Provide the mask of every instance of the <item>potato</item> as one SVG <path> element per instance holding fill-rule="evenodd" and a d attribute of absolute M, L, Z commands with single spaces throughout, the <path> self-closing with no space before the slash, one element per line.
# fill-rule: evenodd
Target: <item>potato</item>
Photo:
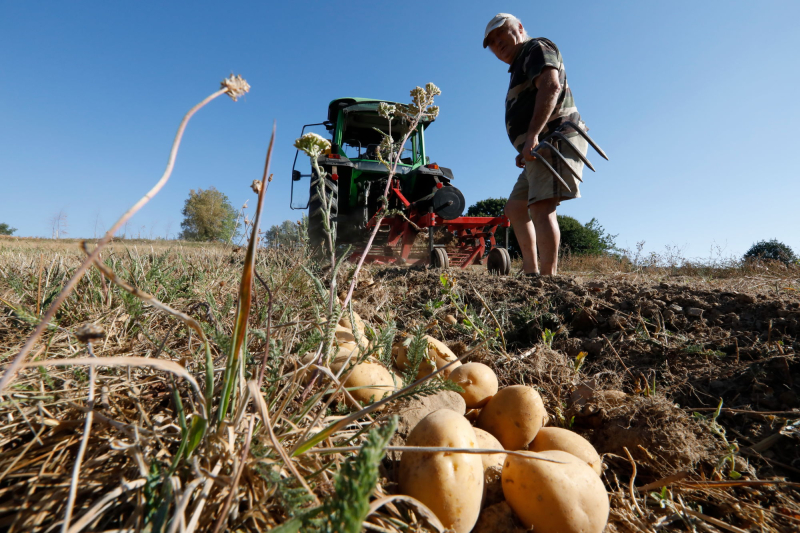
<path fill-rule="evenodd" d="M 529 451 L 540 452 L 551 450 L 559 450 L 572 454 L 587 463 L 598 475 L 602 475 L 602 460 L 590 442 L 576 433 L 566 429 L 554 427 L 542 427 L 531 444 L 528 447 Z"/>
<path fill-rule="evenodd" d="M 365 336 L 366 327 L 365 323 L 359 315 L 353 310 L 353 314 L 356 330 L 363 336 Z M 338 324 L 351 330 L 351 332 L 353 328 L 353 324 L 351 321 L 349 309 L 344 311 L 344 316 L 339 320 Z"/>
<path fill-rule="evenodd" d="M 497 392 L 482 410 L 477 422 L 477 427 L 486 430 L 497 438 L 506 450 L 520 450 L 532 442 L 541 427 L 546 416 L 546 412 L 541 398 L 537 391 L 530 387 L 521 385 L 515 385 L 504 388 Z"/>
<path fill-rule="evenodd" d="M 483 464 L 479 455 L 473 454 L 434 452 L 406 452 L 402 454 L 399 470 L 399 480 L 400 492 L 418 499 L 433 511 L 446 528 L 450 528 L 459 533 L 468 533 L 477 521 L 480 511 L 484 484 Z M 459 448 L 476 448 L 477 439 L 472 427 L 462 415 L 447 409 L 440 409 L 428 415 L 416 425 L 406 440 L 406 446 L 437 446 Z"/>
<path fill-rule="evenodd" d="M 579 458 L 559 450 L 550 450 L 538 454 L 566 464 L 560 464 L 524 457 L 507 455 L 502 472 L 502 487 L 506 500 L 522 523 L 535 531 L 567 533 L 601 533 L 605 527 L 609 516 L 609 499 L 603 483 L 591 467 Z"/>
<path fill-rule="evenodd" d="M 383 366 L 377 363 L 366 362 L 358 364 L 354 367 L 344 384 L 345 388 L 359 387 L 349 391 L 350 395 L 356 400 L 365 404 L 373 403 L 391 394 L 395 391 L 395 386 L 392 374 Z"/>
<path fill-rule="evenodd" d="M 458 358 L 445 344 L 430 336 L 426 335 L 425 337 L 428 342 L 427 359 L 420 364 L 417 378 L 419 379 L 429 374 L 451 362 Z M 403 372 L 409 364 L 407 355 L 409 346 L 414 338 L 408 337 L 400 343 L 395 344 L 392 351 L 397 367 Z M 442 377 L 446 379 L 449 375 L 456 367 L 461 366 L 461 362 L 457 362 L 441 373 Z"/>
<path fill-rule="evenodd" d="M 498 389 L 498 383 L 497 378 L 491 368 L 484 364 L 476 362 L 471 362 L 462 365 L 452 371 L 447 379 L 461 386 L 465 390 L 461 394 L 465 401 L 467 408 L 480 408 L 486 405 L 493 395 L 497 393 Z"/>
<path fill-rule="evenodd" d="M 365 334 L 359 334 L 359 339 L 357 341 L 352 328 L 337 324 L 335 331 L 335 340 L 337 344 L 348 343 L 357 343 L 362 350 L 366 350 L 368 348 L 369 342 Z"/>
<path fill-rule="evenodd" d="M 338 348 L 331 361 L 329 366 L 334 374 L 338 373 L 344 364 L 349 361 L 351 365 L 357 362 L 359 358 L 360 352 L 358 345 L 353 342 L 346 342 L 338 345 Z"/>
<path fill-rule="evenodd" d="M 477 448 L 504 450 L 500 442 L 491 434 L 479 428 L 473 428 L 477 439 Z M 485 470 L 491 467 L 502 467 L 506 456 L 506 454 L 499 453 L 497 454 L 481 454 L 480 456 Z"/>

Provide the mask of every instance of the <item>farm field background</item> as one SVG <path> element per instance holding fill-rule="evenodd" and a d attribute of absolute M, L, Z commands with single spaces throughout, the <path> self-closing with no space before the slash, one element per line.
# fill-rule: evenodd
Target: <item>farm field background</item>
<path fill-rule="evenodd" d="M 566 257 L 559 278 L 492 277 L 483 269 L 439 271 L 422 267 L 368 266 L 356 286 L 352 308 L 367 323 L 376 358 L 390 366 L 391 343 L 421 331 L 445 342 L 457 355 L 492 366 L 502 385 L 527 384 L 540 391 L 553 426 L 569 427 L 589 439 L 604 458 L 603 480 L 612 500 L 608 531 L 707 530 L 754 531 L 788 531 L 800 528 L 800 450 L 796 420 L 800 419 L 800 301 L 799 267 L 768 264 L 675 265 L 670 267 L 600 258 Z M 310 262 L 303 248 L 267 248 L 258 252 L 243 367 L 228 419 L 214 430 L 194 431 L 201 414 L 207 369 L 201 337 L 180 320 L 114 284 L 95 268 L 86 274 L 34 350 L 0 406 L 0 528 L 9 531 L 47 531 L 58 527 L 71 504 L 72 531 L 136 530 L 141 531 L 213 531 L 223 514 L 231 531 L 265 531 L 340 493 L 337 477 L 357 453 L 323 449 L 363 445 L 370 430 L 404 409 L 403 398 L 340 427 L 308 453 L 287 457 L 305 439 L 356 411 L 324 390 L 332 385 L 327 378 L 303 386 L 302 357 L 320 343 L 328 302 L 329 272 Z M 245 252 L 239 247 L 167 241 L 115 241 L 102 253 L 102 261 L 123 281 L 198 322 L 209 342 L 216 394 L 220 393 L 232 336 Z M 0 241 L 0 366 L 15 356 L 41 315 L 84 256 L 77 241 L 4 238 Z M 376 531 L 403 531 L 404 524 L 432 528 L 415 507 L 396 501 L 371 513 L 363 527 Z M 397 492 L 396 461 L 388 455 L 379 463 L 376 498 Z M 261 410 L 249 407 L 248 387 L 263 368 L 262 391 L 275 433 L 266 430 Z M 101 359 L 147 358 L 118 366 L 57 365 L 58 360 L 89 357 Z M 89 323 L 102 330 L 90 353 L 75 333 Z M 89 410 L 94 416 L 77 478 L 73 471 Z M 339 270 L 338 290 L 346 290 L 352 266 Z M 502 497 L 488 492 L 484 506 L 493 507 Z M 67 499 L 72 484 L 77 485 L 74 504 Z"/>

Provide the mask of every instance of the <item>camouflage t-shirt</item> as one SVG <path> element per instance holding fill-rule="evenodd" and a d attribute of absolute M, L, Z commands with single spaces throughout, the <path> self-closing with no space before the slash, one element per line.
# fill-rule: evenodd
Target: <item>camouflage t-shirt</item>
<path fill-rule="evenodd" d="M 535 85 L 534 80 L 546 66 L 558 69 L 558 77 L 562 89 L 553 112 L 539 138 L 541 139 L 560 125 L 562 121 L 567 120 L 583 126 L 570 89 L 567 82 L 566 73 L 561 54 L 553 42 L 545 38 L 532 38 L 522 44 L 509 69 L 511 76 L 506 101 L 506 110 L 505 117 L 508 136 L 515 148 L 521 153 L 529 125 L 532 119 L 538 90 Z M 571 129 L 567 137 L 577 135 Z"/>

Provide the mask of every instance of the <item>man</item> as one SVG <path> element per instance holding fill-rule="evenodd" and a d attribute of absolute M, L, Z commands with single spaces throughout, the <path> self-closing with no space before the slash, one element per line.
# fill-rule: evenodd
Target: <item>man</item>
<path fill-rule="evenodd" d="M 504 211 L 512 224 L 523 256 L 523 270 L 528 276 L 556 275 L 560 234 L 555 210 L 561 201 L 580 197 L 577 180 L 561 160 L 544 147 L 535 157 L 531 152 L 546 135 L 567 120 L 584 127 L 570 91 L 561 54 L 555 44 L 545 38 L 529 38 L 519 18 L 500 12 L 486 26 L 483 48 L 488 46 L 498 59 L 508 64 L 511 77 L 506 100 L 506 126 L 510 140 L 519 153 L 516 158 L 516 166 L 523 169 L 510 195 Z M 568 145 L 551 139 L 551 143 L 561 152 L 578 175 L 582 173 L 583 163 Z M 588 143 L 571 129 L 565 136 L 585 155 Z M 567 189 L 536 157 L 544 157 L 568 184 Z M 541 263 L 537 259 L 537 246 Z"/>

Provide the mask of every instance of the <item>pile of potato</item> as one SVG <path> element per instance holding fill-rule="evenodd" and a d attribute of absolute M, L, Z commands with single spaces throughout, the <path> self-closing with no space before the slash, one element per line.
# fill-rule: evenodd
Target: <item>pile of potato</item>
<path fill-rule="evenodd" d="M 448 378 L 464 388 L 462 395 L 469 411 L 466 416 L 444 408 L 430 414 L 417 424 L 409 435 L 405 445 L 522 451 L 527 457 L 514 454 L 473 454 L 449 452 L 404 452 L 400 461 L 399 478 L 401 492 L 419 500 L 430 508 L 445 526 L 461 533 L 471 532 L 480 514 L 487 484 L 492 475 L 501 474 L 502 491 L 506 501 L 524 526 L 538 532 L 585 533 L 600 533 L 607 523 L 609 512 L 608 496 L 601 478 L 602 462 L 592 445 L 580 435 L 565 429 L 545 426 L 548 417 L 541 398 L 533 388 L 521 385 L 510 386 L 499 390 L 496 376 L 489 367 L 480 363 L 468 363 L 453 369 Z M 469 423 L 468 417 L 475 420 L 475 426 Z M 533 456 L 545 458 L 555 462 L 544 461 Z"/>
<path fill-rule="evenodd" d="M 608 496 L 601 478 L 602 462 L 594 447 L 583 437 L 566 429 L 546 426 L 548 416 L 539 393 L 529 386 L 515 385 L 499 389 L 497 377 L 488 366 L 475 362 L 463 364 L 456 362 L 439 375 L 461 386 L 467 410 L 466 415 L 447 409 L 440 409 L 429 414 L 412 429 L 406 441 L 407 446 L 485 449 L 499 450 L 494 454 L 474 454 L 451 452 L 404 452 L 400 461 L 399 480 L 401 493 L 414 497 L 430 508 L 445 526 L 459 533 L 469 533 L 479 519 L 489 481 L 499 475 L 505 500 L 525 527 L 538 532 L 583 533 L 600 533 L 607 523 L 609 512 Z M 367 404 L 396 392 L 400 379 L 376 360 L 369 359 L 354 366 L 344 384 L 353 400 Z M 337 373 L 349 361 L 357 361 L 360 353 L 368 348 L 365 323 L 354 313 L 354 321 L 343 317 L 335 332 L 338 351 L 329 365 Z M 427 335 L 428 347 L 426 359 L 420 366 L 417 377 L 421 378 L 457 359 L 456 355 L 439 340 Z M 408 348 L 413 339 L 409 337 L 393 346 L 393 358 L 398 371 L 404 371 L 408 365 Z M 510 450 L 521 451 L 523 455 L 501 453 Z"/>

